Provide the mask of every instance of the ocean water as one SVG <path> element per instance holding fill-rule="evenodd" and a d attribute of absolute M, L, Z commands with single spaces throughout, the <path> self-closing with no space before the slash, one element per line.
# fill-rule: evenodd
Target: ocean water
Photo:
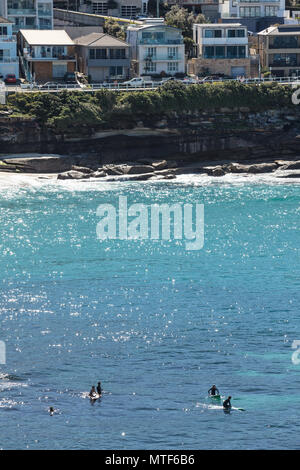
<path fill-rule="evenodd" d="M 271 178 L 252 177 L 214 178 L 187 175 L 176 181 L 139 183 L 61 182 L 42 180 L 11 181 L 0 187 L 0 267 L 0 340 L 6 343 L 6 365 L 0 365 L 0 449 L 299 449 L 300 392 L 300 366 L 292 362 L 292 342 L 300 339 L 299 311 L 300 263 L 300 185 L 295 182 L 277 182 Z M 96 240 L 97 210 L 100 203 L 116 204 L 120 195 L 127 196 L 129 202 L 158 203 L 203 203 L 205 207 L 205 242 L 202 251 L 186 251 L 182 241 L 154 241 Z M 246 409 L 225 414 L 220 405 L 207 399 L 207 390 L 215 382 L 223 395 L 232 395 L 234 407 Z M 99 380 L 103 383 L 103 399 L 91 405 L 86 392 Z M 50 405 L 58 411 L 52 418 L 47 413 Z"/>

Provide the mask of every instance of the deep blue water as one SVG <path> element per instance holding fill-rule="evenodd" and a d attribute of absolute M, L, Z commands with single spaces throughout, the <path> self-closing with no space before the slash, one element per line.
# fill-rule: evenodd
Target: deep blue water
<path fill-rule="evenodd" d="M 0 339 L 7 345 L 7 364 L 0 366 L 0 448 L 9 449 L 192 449 L 299 449 L 300 392 L 300 367 L 291 362 L 291 341 L 300 339 L 299 310 L 300 184 L 248 183 L 179 184 L 175 182 L 115 184 L 92 183 L 62 184 L 42 182 L 41 185 L 0 189 L 1 270 L 0 275 Z M 130 202 L 200 202 L 205 204 L 205 245 L 201 251 L 186 251 L 182 242 L 96 240 L 97 206 L 102 202 L 116 204 L 119 195 L 127 195 Z M 215 382 L 223 395 L 232 394 L 234 406 L 246 409 L 226 414 L 207 399 L 207 390 Z M 105 392 L 101 401 L 91 405 L 85 394 L 100 379 Z M 53 405 L 59 412 L 51 418 L 46 411 Z"/>

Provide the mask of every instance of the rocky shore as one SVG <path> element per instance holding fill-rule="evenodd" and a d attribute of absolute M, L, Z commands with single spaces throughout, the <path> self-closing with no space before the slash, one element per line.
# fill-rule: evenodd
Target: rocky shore
<path fill-rule="evenodd" d="M 173 160 L 145 159 L 119 164 L 106 164 L 99 166 L 97 161 L 91 161 L 83 156 L 35 155 L 26 156 L 15 156 L 0 159 L 0 171 L 8 173 L 38 174 L 42 178 L 50 176 L 62 180 L 95 180 L 100 179 L 107 182 L 120 181 L 168 180 L 175 179 L 177 175 L 188 174 L 202 174 L 217 177 L 221 177 L 227 174 L 243 174 L 247 175 L 271 173 L 278 178 L 300 178 L 300 155 L 283 159 L 265 159 L 268 161 L 258 161 L 254 163 L 250 161 L 236 162 L 231 161 L 227 162 L 201 162 L 197 163 L 186 160 L 185 162 Z"/>
<path fill-rule="evenodd" d="M 220 177 L 229 173 L 242 174 L 273 173 L 277 177 L 298 178 L 300 171 L 300 106 L 291 108 L 273 109 L 254 113 L 247 108 L 222 108 L 213 110 L 163 116 L 158 120 L 148 118 L 132 123 L 132 128 L 107 129 L 87 128 L 80 135 L 72 133 L 72 128 L 68 134 L 57 134 L 50 128 L 42 127 L 34 120 L 0 116 L 0 171 L 9 172 L 57 175 L 57 179 L 96 179 L 101 178 L 106 181 L 131 181 L 153 179 L 172 179 L 181 174 L 197 173 Z"/>

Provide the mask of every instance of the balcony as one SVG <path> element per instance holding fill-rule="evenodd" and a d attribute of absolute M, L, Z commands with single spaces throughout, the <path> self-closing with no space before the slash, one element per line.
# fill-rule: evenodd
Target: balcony
<path fill-rule="evenodd" d="M 139 45 L 162 45 L 160 46 L 169 45 L 174 45 L 183 44 L 183 39 L 165 40 L 146 39 L 142 39 L 139 41 Z"/>
<path fill-rule="evenodd" d="M 114 67 L 112 66 L 119 67 L 129 67 L 130 65 L 130 58 L 114 59 L 106 58 L 108 59 L 88 59 L 88 66 L 91 67 Z"/>
<path fill-rule="evenodd" d="M 16 42 L 16 36 L 13 35 L 9 36 L 1 36 L 0 34 L 0 43 L 15 42 Z"/>
<path fill-rule="evenodd" d="M 230 37 L 216 38 L 208 38 L 202 37 L 201 39 L 202 45 L 207 46 L 215 46 L 221 45 L 219 46 L 224 46 L 229 45 L 227 46 L 233 45 L 231 46 L 240 45 L 248 45 L 248 37 L 234 37 L 228 38 Z"/>
<path fill-rule="evenodd" d="M 52 17 L 52 11 L 50 10 L 38 10 L 38 16 L 41 17 Z"/>
<path fill-rule="evenodd" d="M 8 16 L 36 16 L 36 10 L 34 9 L 16 9 L 8 8 Z"/>
<path fill-rule="evenodd" d="M 64 55 L 60 56 L 54 56 L 56 57 L 50 56 L 38 56 L 34 55 L 34 56 L 28 53 L 24 53 L 24 59 L 28 61 L 43 61 L 47 62 L 58 61 L 76 61 L 76 60 L 75 56 Z"/>
<path fill-rule="evenodd" d="M 0 64 L 7 63 L 18 63 L 19 61 L 18 57 L 0 57 Z"/>
<path fill-rule="evenodd" d="M 182 60 L 182 57 L 177 55 L 178 56 L 170 55 L 165 55 L 163 56 L 145 56 L 143 60 L 145 61 L 154 62 L 168 62 L 173 61 L 178 62 Z"/>

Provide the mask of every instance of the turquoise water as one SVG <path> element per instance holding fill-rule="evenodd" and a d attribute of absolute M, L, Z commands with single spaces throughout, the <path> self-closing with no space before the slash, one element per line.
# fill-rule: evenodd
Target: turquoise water
<path fill-rule="evenodd" d="M 43 181 L 25 186 L 10 185 L 0 190 L 1 263 L 0 282 L 0 340 L 5 341 L 7 349 L 7 364 L 0 366 L 0 448 L 61 449 L 249 449 L 300 448 L 298 433 L 300 414 L 300 367 L 291 363 L 292 341 L 300 338 L 299 313 L 300 287 L 299 254 L 300 185 L 253 182 L 204 182 L 196 178 L 192 181 L 153 183 L 60 183 Z M 116 204 L 119 195 L 127 195 L 129 202 L 200 202 L 205 204 L 205 245 L 201 251 L 186 251 L 181 241 L 100 241 L 96 239 L 97 207 L 102 202 Z M 223 395 L 232 394 L 234 407 L 246 409 L 226 414 L 207 398 L 207 390 L 215 382 Z M 91 405 L 85 394 L 100 379 L 105 392 L 101 401 Z M 51 418 L 47 412 L 49 406 L 54 406 L 58 413 Z"/>

